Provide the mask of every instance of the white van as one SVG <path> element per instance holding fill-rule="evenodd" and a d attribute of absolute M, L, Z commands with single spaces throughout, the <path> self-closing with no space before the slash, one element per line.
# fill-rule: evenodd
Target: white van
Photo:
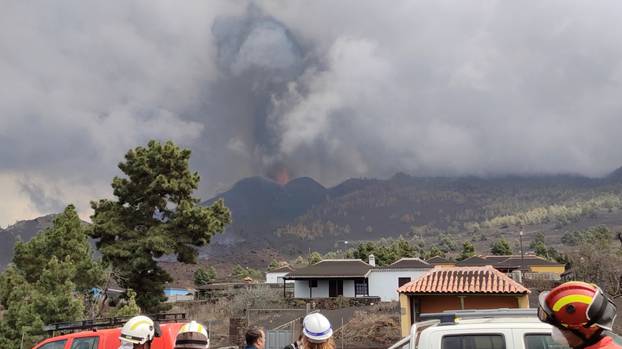
<path fill-rule="evenodd" d="M 536 316 L 535 309 L 500 309 L 498 310 L 455 311 L 433 314 L 422 314 L 421 318 L 432 318 L 428 320 L 415 323 L 411 328 L 411 334 L 388 348 L 390 349 L 527 349 L 564 349 L 568 347 L 555 343 L 552 339 L 552 326 L 541 322 Z"/>

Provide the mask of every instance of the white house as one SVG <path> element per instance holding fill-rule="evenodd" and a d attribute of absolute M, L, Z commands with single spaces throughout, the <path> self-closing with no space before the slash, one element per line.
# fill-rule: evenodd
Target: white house
<path fill-rule="evenodd" d="M 355 297 L 368 296 L 367 280 L 365 276 L 372 266 L 358 259 L 328 259 L 292 272 L 284 276 L 285 280 L 294 280 L 294 297 L 308 299 L 333 297 L 342 296 L 351 298 Z"/>
<path fill-rule="evenodd" d="M 418 258 L 403 258 L 386 267 L 376 267 L 369 270 L 366 276 L 369 286 L 369 295 L 380 297 L 382 301 L 396 301 L 400 298 L 397 289 L 407 283 L 417 279 L 431 270 L 433 266 Z"/>
<path fill-rule="evenodd" d="M 294 297 L 306 299 L 324 298 L 341 296 L 350 298 L 361 297 L 380 297 L 382 301 L 392 301 L 398 299 L 397 288 L 415 279 L 432 269 L 431 265 L 417 258 L 402 258 L 389 266 L 381 267 L 375 267 L 375 256 L 369 255 L 369 264 L 357 259 L 338 259 L 324 260 L 320 262 L 287 274 L 284 278 L 295 282 L 294 287 Z"/>
<path fill-rule="evenodd" d="M 269 284 L 283 284 L 285 280 L 282 278 L 289 273 L 294 271 L 294 269 L 289 266 L 285 266 L 280 268 L 266 272 L 266 283 Z M 292 283 L 295 281 L 291 280 L 287 280 L 286 282 L 288 283 Z"/>

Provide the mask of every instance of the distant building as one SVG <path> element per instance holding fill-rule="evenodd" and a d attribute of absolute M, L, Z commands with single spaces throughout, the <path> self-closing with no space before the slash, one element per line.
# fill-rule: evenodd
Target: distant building
<path fill-rule="evenodd" d="M 556 275 L 558 279 L 565 271 L 565 265 L 557 262 L 547 260 L 539 256 L 533 255 L 525 255 L 522 259 L 520 255 L 513 255 L 511 256 L 494 256 L 497 257 L 504 257 L 506 258 L 493 265 L 497 269 L 503 272 L 510 272 L 517 270 L 524 269 L 525 272 L 538 273 L 546 273 Z M 493 256 L 488 256 L 485 258 L 489 259 Z"/>
<path fill-rule="evenodd" d="M 400 287 L 398 291 L 401 311 L 401 327 L 403 336 L 408 335 L 411 326 L 414 322 L 419 320 L 419 315 L 423 313 L 434 313 L 449 310 L 477 309 L 512 308 L 529 308 L 528 295 L 530 291 L 520 284 L 494 268 L 489 266 L 435 268 L 417 279 Z"/>
<path fill-rule="evenodd" d="M 266 272 L 266 283 L 269 284 L 282 284 L 286 281 L 282 278 L 286 275 L 294 271 L 294 269 L 289 266 L 286 266 Z M 287 283 L 292 283 L 295 281 L 291 280 L 288 280 Z"/>
<path fill-rule="evenodd" d="M 527 254 L 523 256 L 517 255 L 503 255 L 475 256 L 459 261 L 455 262 L 455 266 L 464 267 L 468 267 L 485 266 L 489 265 L 502 272 L 510 274 L 514 272 L 521 271 L 526 279 L 537 279 L 560 280 L 561 276 L 565 271 L 565 265 L 557 262 L 551 261 L 536 255 L 531 254 Z M 435 257 L 427 261 L 427 262 L 436 266 L 449 266 L 451 262 L 444 263 L 442 258 Z"/>
<path fill-rule="evenodd" d="M 164 290 L 164 294 L 167 298 L 166 302 L 192 301 L 195 297 L 196 291 L 195 289 L 185 288 L 167 288 Z"/>
<path fill-rule="evenodd" d="M 469 266 L 471 267 L 480 266 L 493 265 L 498 262 L 494 261 L 488 260 L 486 258 L 479 256 L 473 256 L 460 261 L 457 261 L 455 264 L 456 267 L 465 267 Z"/>
<path fill-rule="evenodd" d="M 451 261 L 439 256 L 429 258 L 426 262 L 434 267 L 453 267 L 455 266 L 455 262 Z"/>

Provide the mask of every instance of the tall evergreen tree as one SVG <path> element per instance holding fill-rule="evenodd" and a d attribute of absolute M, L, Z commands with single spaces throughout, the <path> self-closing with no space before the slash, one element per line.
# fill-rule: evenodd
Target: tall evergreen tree
<path fill-rule="evenodd" d="M 93 260 L 91 247 L 89 243 L 87 231 L 83 223 L 80 219 L 73 205 L 68 205 L 63 212 L 54 219 L 53 226 L 38 234 L 28 242 L 18 242 L 14 248 L 15 252 L 13 262 L 17 268 L 22 272 L 28 282 L 33 283 L 40 279 L 45 268 L 53 257 L 62 262 L 71 264 L 76 271 L 72 276 L 71 280 L 80 292 L 89 292 L 92 287 L 102 283 L 103 268 L 100 263 Z"/>
<path fill-rule="evenodd" d="M 507 240 L 503 239 L 499 239 L 492 243 L 491 246 L 490 253 L 494 255 L 511 255 L 512 253 L 512 249 L 510 245 Z"/>
<path fill-rule="evenodd" d="M 194 272 L 194 282 L 195 286 L 199 287 L 204 286 L 208 284 L 214 280 L 216 276 L 216 272 L 213 266 L 208 266 L 207 269 L 200 267 Z"/>
<path fill-rule="evenodd" d="M 320 263 L 318 262 L 322 261 L 322 257 L 320 253 L 316 251 L 315 251 L 311 253 L 308 258 L 308 264 L 312 265 L 313 264 Z"/>
<path fill-rule="evenodd" d="M 85 308 L 90 299 L 90 290 L 102 283 L 102 266 L 92 259 L 90 246 L 86 232 L 73 206 L 69 205 L 64 212 L 55 218 L 53 226 L 41 232 L 28 242 L 16 244 L 14 261 L 0 277 L 0 303 L 5 310 L 0 325 L 0 348 L 12 349 L 19 348 L 23 337 L 25 347 L 30 347 L 41 339 L 40 335 L 42 324 L 82 319 L 85 315 Z M 75 297 L 81 293 L 82 297 Z"/>
<path fill-rule="evenodd" d="M 463 249 L 461 253 L 461 254 L 457 260 L 462 260 L 466 259 L 475 255 L 475 249 L 472 243 L 468 241 L 465 241 L 463 245 Z"/>
<path fill-rule="evenodd" d="M 198 187 L 200 178 L 197 172 L 191 172 L 189 165 L 191 150 L 181 148 L 169 141 L 163 144 L 152 139 L 145 148 L 141 146 L 127 152 L 119 167 L 126 177 L 115 177 L 111 183 L 116 200 L 103 199 L 90 204 L 94 210 L 91 236 L 97 240 L 97 246 L 106 262 L 111 263 L 120 285 L 137 291 L 137 304 L 146 312 L 156 312 L 168 308 L 161 303 L 165 298 L 163 292 L 165 283 L 172 280 L 169 274 L 159 267 L 155 259 L 167 255 L 176 255 L 178 261 L 185 263 L 195 263 L 198 254 L 196 247 L 208 244 L 214 234 L 222 232 L 231 219 L 229 211 L 220 200 L 209 207 L 199 206 L 199 200 L 191 195 Z"/>

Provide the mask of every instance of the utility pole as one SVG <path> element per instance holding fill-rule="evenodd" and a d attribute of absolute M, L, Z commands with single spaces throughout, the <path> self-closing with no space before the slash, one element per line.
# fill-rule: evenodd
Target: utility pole
<path fill-rule="evenodd" d="M 523 240 L 523 231 L 521 230 L 519 234 L 520 242 L 521 260 L 521 272 L 524 272 L 525 268 L 524 259 Z"/>

